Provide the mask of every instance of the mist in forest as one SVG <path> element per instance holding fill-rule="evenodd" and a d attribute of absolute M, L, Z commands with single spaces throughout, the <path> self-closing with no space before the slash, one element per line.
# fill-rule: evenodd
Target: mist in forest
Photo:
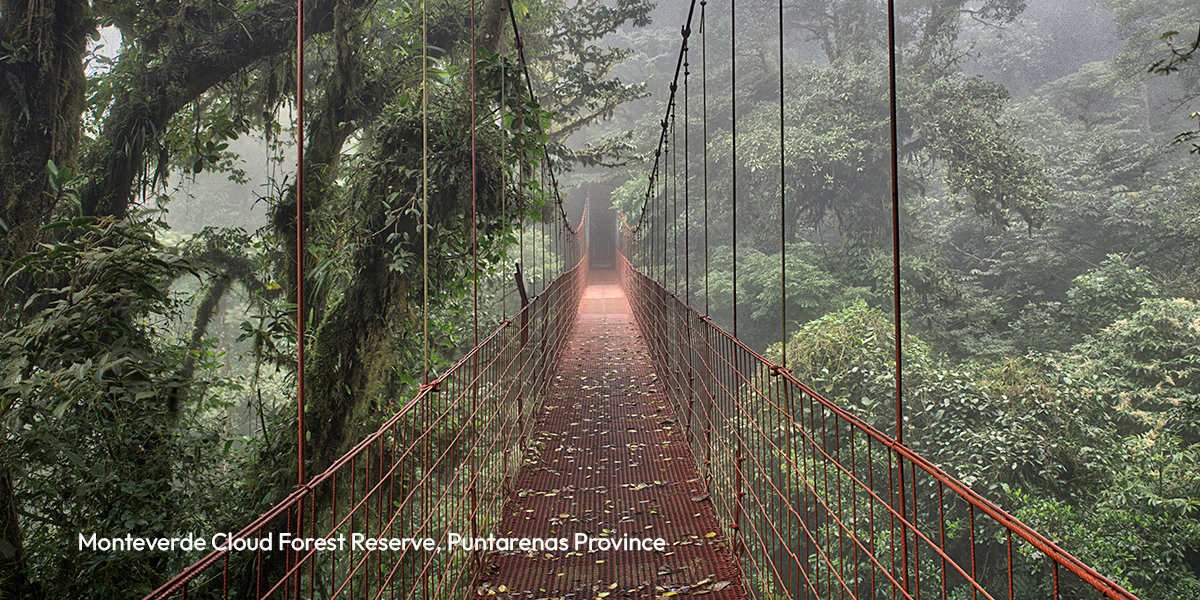
<path fill-rule="evenodd" d="M 516 2 L 528 65 L 520 62 L 499 2 L 481 2 L 479 31 L 468 30 L 466 11 L 449 5 L 316 0 L 301 76 L 307 88 L 303 243 L 297 232 L 295 21 L 275 2 L 142 6 L 47 0 L 71 8 L 52 24 L 33 12 L 2 14 L 0 129 L 5 135 L 0 253 L 5 303 L 0 315 L 0 408 L 8 429 L 0 453 L 0 596 L 69 597 L 148 591 L 196 556 L 81 555 L 69 548 L 76 528 L 156 536 L 188 530 L 237 530 L 295 487 L 297 321 L 306 323 L 312 472 L 319 472 L 406 404 L 430 374 L 445 371 L 521 308 L 520 288 L 541 295 L 574 257 L 565 230 L 587 216 L 601 224 L 586 231 L 615 244 L 633 226 L 641 240 L 624 258 L 795 377 L 884 432 L 895 430 L 892 182 L 886 3 L 882 0 L 697 1 L 673 107 L 668 104 L 690 2 Z M 1200 62 L 1195 59 L 1200 6 L 1192 0 L 899 0 L 896 4 L 896 88 L 904 440 L 913 450 L 1147 600 L 1200 596 Z"/>
<path fill-rule="evenodd" d="M 1033 1 L 897 2 L 901 312 L 904 339 L 905 433 L 907 442 L 1023 519 L 1056 534 L 1097 564 L 1137 564 L 1122 582 L 1146 597 L 1188 596 L 1200 563 L 1192 504 L 1200 485 L 1192 464 L 1197 436 L 1197 314 L 1200 201 L 1194 144 L 1200 98 L 1195 63 L 1178 62 L 1193 46 L 1199 10 L 1186 4 Z M 888 401 L 894 394 L 891 192 L 889 158 L 886 15 L 882 1 L 784 2 L 781 35 L 778 3 L 737 3 L 737 32 L 730 32 L 729 6 L 707 3 L 704 36 L 693 20 L 686 97 L 681 77 L 673 114 L 666 109 L 687 5 L 659 5 L 653 26 L 615 36 L 639 51 L 614 74 L 647 84 L 649 97 L 624 106 L 604 128 L 630 131 L 645 160 L 624 170 L 578 170 L 571 176 L 613 190 L 613 204 L 627 224 L 644 223 L 655 248 L 633 262 L 772 361 L 786 360 L 799 379 L 888 432 L 894 428 Z M 663 119 L 671 121 L 657 179 L 650 180 Z M 733 244 L 737 243 L 737 324 L 733 324 Z M 1150 538 L 1174 550 L 1146 554 Z M 1117 538 L 1116 546 L 1140 550 L 1096 550 Z M 1171 579 L 1150 574 L 1153 569 L 1178 573 Z M 731 230 L 735 194 L 738 228 Z M 731 157 L 735 127 L 739 156 Z M 784 115 L 780 134 L 780 85 Z"/>

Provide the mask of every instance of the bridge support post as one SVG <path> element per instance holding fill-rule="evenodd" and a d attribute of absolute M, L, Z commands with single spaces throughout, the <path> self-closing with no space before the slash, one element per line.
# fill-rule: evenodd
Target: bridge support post
<path fill-rule="evenodd" d="M 735 484 L 736 494 L 735 500 L 734 539 L 732 545 L 735 556 L 740 560 L 744 555 L 745 545 L 742 537 L 743 503 L 743 499 L 745 495 L 744 486 L 743 465 L 745 458 L 740 440 L 737 447 L 735 478 Z"/>
<path fill-rule="evenodd" d="M 514 275 L 521 301 L 520 349 L 524 350 L 528 342 L 528 319 L 529 317 L 527 307 L 529 303 L 527 295 L 521 263 L 517 262 L 515 266 L 516 268 Z"/>
<path fill-rule="evenodd" d="M 705 483 L 710 495 L 712 492 L 712 418 L 713 392 L 715 385 L 713 370 L 714 359 L 712 349 L 711 327 L 705 327 L 705 360 L 707 367 L 704 372 L 704 383 L 705 387 L 704 406 L 704 472 Z M 706 324 L 709 317 L 705 316 Z"/>
<path fill-rule="evenodd" d="M 471 530 L 471 536 L 473 540 L 479 537 L 478 516 L 479 507 L 478 498 L 478 486 L 479 468 L 476 448 L 471 448 L 470 452 L 471 478 L 468 485 L 468 492 L 470 500 L 471 514 L 470 524 Z M 478 390 L 480 371 L 478 357 L 480 353 L 476 352 L 471 361 L 471 407 L 472 413 L 468 420 L 469 427 L 474 431 L 477 427 L 475 421 L 479 408 Z M 472 562 L 474 566 L 474 580 L 477 581 L 482 571 L 482 558 L 480 550 L 474 548 L 472 543 Z M 466 439 L 477 439 L 477 435 L 471 435 Z"/>
<path fill-rule="evenodd" d="M 743 440 L 738 424 L 740 420 L 740 401 L 737 392 L 733 392 L 732 399 L 735 406 L 731 412 L 732 418 L 732 433 L 736 439 L 735 462 L 735 474 L 734 523 L 733 527 L 734 539 L 732 545 L 734 555 L 740 562 L 744 554 L 745 546 L 742 536 L 743 505 L 745 493 L 744 486 L 744 468 L 745 454 Z M 734 377 L 736 381 L 740 365 L 735 359 L 734 366 Z"/>

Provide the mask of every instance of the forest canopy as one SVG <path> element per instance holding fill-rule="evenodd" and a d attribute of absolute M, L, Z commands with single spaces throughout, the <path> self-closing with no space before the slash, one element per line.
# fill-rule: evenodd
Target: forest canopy
<path fill-rule="evenodd" d="M 588 201 L 635 223 L 643 202 L 686 6 L 635 0 L 408 3 L 385 0 L 312 0 L 306 4 L 306 53 L 296 68 L 296 3 L 265 0 L 47 0 L 0 3 L 0 282 L 0 418 L 0 596 L 30 598 L 141 596 L 196 557 L 184 553 L 141 556 L 80 552 L 77 532 L 116 531 L 149 537 L 237 528 L 287 495 L 297 480 L 296 349 L 307 347 L 307 471 L 320 473 L 420 386 L 426 304 L 433 370 L 445 367 L 470 347 L 470 258 L 477 247 L 485 330 L 511 315 L 517 302 L 511 269 L 519 261 L 534 294 L 564 268 L 553 225 Z M 1143 598 L 1200 597 L 1200 172 L 1197 166 L 1200 6 L 1192 0 L 919 0 L 897 3 L 899 195 L 907 444 Z M 891 238 L 886 3 L 882 0 L 784 1 L 783 49 L 776 46 L 776 3 L 744 3 L 734 32 L 724 3 L 707 1 L 704 25 L 690 33 L 688 111 L 670 145 L 675 191 L 688 190 L 692 205 L 651 214 L 676 237 L 676 249 L 649 271 L 762 354 L 782 362 L 800 379 L 875 424 L 892 423 Z M 304 244 L 296 235 L 296 72 L 304 81 Z M 735 313 L 730 196 L 740 197 L 737 290 L 750 309 Z M 429 245 L 422 243 L 421 198 L 429 198 Z M 303 299 L 297 292 L 296 250 L 304 255 Z M 510 22 L 520 26 L 527 64 L 518 55 Z M 730 153 L 736 123 L 740 155 Z"/>
<path fill-rule="evenodd" d="M 1191 146 L 1197 122 L 1195 42 L 1200 10 L 1194 2 L 925 1 L 896 3 L 897 120 L 905 443 L 1031 524 L 1142 598 L 1179 598 L 1200 596 L 1200 500 L 1196 321 L 1200 287 L 1200 175 Z M 691 39 L 689 99 L 677 98 L 664 184 L 651 188 L 649 223 L 660 249 L 640 257 L 649 272 L 772 361 L 784 362 L 798 378 L 888 433 L 895 430 L 894 338 L 886 3 L 867 0 L 784 2 L 781 34 L 776 3 L 739 4 L 735 31 L 727 10 L 707 4 L 705 41 Z M 646 175 L 619 182 L 614 205 L 634 223 L 646 197 Z M 656 134 L 657 112 L 642 125 Z"/>
<path fill-rule="evenodd" d="M 573 151 L 565 140 L 646 91 L 609 73 L 631 51 L 600 44 L 613 30 L 650 24 L 647 2 L 519 2 L 521 14 L 510 19 L 507 2 L 417 4 L 363 0 L 321 0 L 306 4 L 304 199 L 305 297 L 296 294 L 296 6 L 294 2 L 98 2 L 58 0 L 40 4 L 7 3 L 0 10 L 0 127 L 1 265 L 5 300 L 0 312 L 0 409 L 6 429 L 0 452 L 0 586 L 5 597 L 107 597 L 143 595 L 185 564 L 186 556 L 135 557 L 81 552 L 73 541 L 79 531 L 116 531 L 154 538 L 184 531 L 237 529 L 294 487 L 297 467 L 294 399 L 298 304 L 305 306 L 308 472 L 319 473 L 411 394 L 422 365 L 422 304 L 432 316 L 431 368 L 439 369 L 459 353 L 474 229 L 485 291 L 511 291 L 510 261 L 550 245 L 546 230 L 519 225 L 561 218 L 554 191 L 534 177 L 545 159 L 558 170 L 573 164 L 622 163 L 630 151 L 619 136 Z M 525 265 L 537 292 L 562 265 L 549 260 Z M 529 64 L 519 62 L 510 21 L 522 27 Z M 428 203 L 428 247 L 422 242 L 419 198 Z M 258 218 L 229 224 L 226 212 Z M 427 295 L 420 264 L 430 264 Z M 508 305 L 484 316 L 494 324 Z"/>

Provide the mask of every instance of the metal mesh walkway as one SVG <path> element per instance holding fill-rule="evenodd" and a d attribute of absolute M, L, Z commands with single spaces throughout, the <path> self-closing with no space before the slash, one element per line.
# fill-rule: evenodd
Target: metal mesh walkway
<path fill-rule="evenodd" d="M 745 598 L 738 570 L 717 521 L 676 416 L 671 409 L 615 274 L 596 272 L 581 301 L 577 324 L 534 432 L 533 449 L 527 454 L 496 536 L 566 544 L 565 550 L 496 551 L 489 555 L 483 578 L 483 594 L 511 598 L 654 598 L 681 595 L 709 595 L 713 598 Z"/>

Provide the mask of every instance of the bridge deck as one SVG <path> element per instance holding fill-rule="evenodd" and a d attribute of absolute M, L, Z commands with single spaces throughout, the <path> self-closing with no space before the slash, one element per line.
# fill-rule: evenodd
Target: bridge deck
<path fill-rule="evenodd" d="M 675 416 L 667 401 L 625 297 L 613 274 L 596 272 L 582 299 L 576 328 L 534 432 L 534 450 L 526 456 L 513 493 L 505 506 L 499 532 L 511 538 L 566 539 L 567 549 L 547 552 L 496 552 L 489 556 L 483 593 L 504 598 L 656 598 L 679 595 L 707 595 L 715 599 L 746 598 L 738 571 Z M 605 549 L 611 539 L 627 544 L 630 539 L 663 539 L 662 550 Z M 581 533 L 590 541 L 576 548 Z"/>

